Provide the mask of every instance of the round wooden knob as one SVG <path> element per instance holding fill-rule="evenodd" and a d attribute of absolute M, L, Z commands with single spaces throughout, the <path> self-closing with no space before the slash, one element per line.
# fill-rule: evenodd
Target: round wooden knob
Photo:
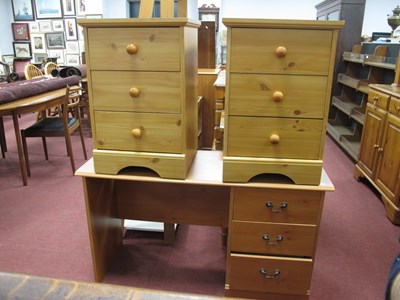
<path fill-rule="evenodd" d="M 282 57 L 286 56 L 287 52 L 287 50 L 284 46 L 280 46 L 276 48 L 275 52 L 278 57 Z"/>
<path fill-rule="evenodd" d="M 136 87 L 131 87 L 129 90 L 129 95 L 132 97 L 138 97 L 140 94 L 140 90 Z"/>
<path fill-rule="evenodd" d="M 137 49 L 136 45 L 132 44 L 128 44 L 126 50 L 128 54 L 132 55 L 137 53 Z"/>
<path fill-rule="evenodd" d="M 280 91 L 275 91 L 272 96 L 272 97 L 275 102 L 280 102 L 282 101 L 284 96 L 282 92 Z"/>
<path fill-rule="evenodd" d="M 134 128 L 131 133 L 134 138 L 140 138 L 142 135 L 142 129 L 140 128 Z"/>
<path fill-rule="evenodd" d="M 269 139 L 272 144 L 278 144 L 280 142 L 280 138 L 278 134 L 272 134 Z"/>

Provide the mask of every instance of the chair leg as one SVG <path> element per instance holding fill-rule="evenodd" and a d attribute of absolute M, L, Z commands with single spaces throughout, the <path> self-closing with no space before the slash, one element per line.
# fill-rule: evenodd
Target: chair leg
<path fill-rule="evenodd" d="M 66 144 L 68 151 L 70 159 L 73 175 L 75 172 L 75 166 L 73 152 L 71 142 L 71 138 L 69 134 L 66 134 L 65 138 L 66 142 Z"/>
<path fill-rule="evenodd" d="M 23 130 L 21 130 L 21 136 L 23 148 L 23 152 L 24 152 L 26 168 L 28 177 L 32 176 L 31 175 L 30 168 L 29 157 L 27 145 L 25 134 L 25 131 Z"/>
<path fill-rule="evenodd" d="M 83 150 L 85 160 L 87 160 L 87 155 L 85 143 L 83 133 L 82 124 L 80 124 L 79 129 L 81 142 Z"/>
<path fill-rule="evenodd" d="M 42 137 L 42 141 L 45 155 L 46 160 L 48 160 L 48 153 L 46 139 L 45 137 Z"/>

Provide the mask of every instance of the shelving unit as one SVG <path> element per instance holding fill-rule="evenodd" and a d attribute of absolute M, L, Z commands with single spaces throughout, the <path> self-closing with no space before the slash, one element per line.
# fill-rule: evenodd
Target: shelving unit
<path fill-rule="evenodd" d="M 365 118 L 365 113 L 370 84 L 390 84 L 394 82 L 395 70 L 400 45 L 393 44 L 362 43 L 364 44 L 354 45 L 351 52 L 343 51 L 342 61 L 347 64 L 347 70 L 343 73 L 338 73 L 337 80 L 341 88 L 340 93 L 332 96 L 330 115 L 327 127 L 327 131 L 330 135 L 343 149 L 351 157 L 357 161 Z"/>

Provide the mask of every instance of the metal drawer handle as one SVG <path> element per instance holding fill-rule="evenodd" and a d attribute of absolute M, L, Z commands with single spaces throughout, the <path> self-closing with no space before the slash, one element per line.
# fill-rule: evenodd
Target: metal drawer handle
<path fill-rule="evenodd" d="M 374 96 L 373 101 L 374 99 L 373 104 L 373 108 L 376 109 L 379 98 L 378 96 Z"/>
<path fill-rule="evenodd" d="M 272 275 L 268 275 L 268 273 L 267 269 L 263 268 L 260 268 L 260 274 L 264 276 L 264 278 L 269 279 L 273 279 L 279 276 L 280 275 L 280 271 L 279 269 L 275 269 L 272 273 Z"/>
<path fill-rule="evenodd" d="M 137 50 L 137 46 L 133 44 L 128 44 L 126 48 L 127 53 L 131 55 L 136 54 L 138 49 Z"/>
<path fill-rule="evenodd" d="M 288 206 L 289 205 L 285 202 L 282 202 L 279 207 L 279 209 L 274 209 L 274 203 L 273 205 L 272 201 L 267 201 L 266 204 L 267 207 L 271 209 L 269 210 L 273 213 L 280 213 L 284 212 L 284 211 Z"/>
<path fill-rule="evenodd" d="M 135 87 L 131 87 L 129 90 L 129 95 L 133 98 L 135 98 L 139 96 L 140 95 L 140 91 L 139 88 Z"/>
<path fill-rule="evenodd" d="M 270 246 L 278 246 L 279 244 L 279 242 L 283 241 L 284 237 L 281 235 L 277 235 L 275 239 L 275 241 L 270 241 L 270 238 L 268 234 L 264 234 L 262 237 L 263 240 L 268 242 L 267 245 Z"/>

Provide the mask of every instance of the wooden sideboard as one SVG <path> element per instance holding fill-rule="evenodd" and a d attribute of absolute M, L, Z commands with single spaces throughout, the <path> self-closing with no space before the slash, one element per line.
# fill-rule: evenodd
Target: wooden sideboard
<path fill-rule="evenodd" d="M 117 175 L 101 174 L 95 173 L 92 159 L 83 165 L 75 174 L 83 178 L 87 217 L 91 244 L 95 279 L 101 282 L 115 254 L 122 245 L 123 219 L 131 219 L 186 224 L 216 226 L 228 229 L 228 239 L 225 292 L 226 296 L 266 299 L 308 299 L 320 221 L 325 193 L 335 189 L 326 173 L 322 172 L 321 182 L 317 185 L 297 185 L 281 181 L 269 176 L 250 183 L 223 183 L 222 178 L 222 152 L 198 150 L 186 180 L 164 179 L 142 170 L 132 169 Z"/>
<path fill-rule="evenodd" d="M 387 217 L 395 224 L 400 225 L 400 88 L 395 85 L 370 85 L 363 132 L 361 140 L 360 151 L 355 169 L 355 176 L 358 180 L 363 176 L 378 190 L 381 195 L 382 200 L 386 207 L 387 213 Z"/>
<path fill-rule="evenodd" d="M 343 27 L 345 21 L 281 20 L 259 19 L 241 19 L 227 18 L 222 21 L 228 27 L 227 40 L 227 55 L 224 139 L 224 181 L 246 182 L 254 176 L 264 173 L 272 173 L 285 175 L 298 184 L 318 184 L 320 180 L 327 122 L 338 30 Z"/>

